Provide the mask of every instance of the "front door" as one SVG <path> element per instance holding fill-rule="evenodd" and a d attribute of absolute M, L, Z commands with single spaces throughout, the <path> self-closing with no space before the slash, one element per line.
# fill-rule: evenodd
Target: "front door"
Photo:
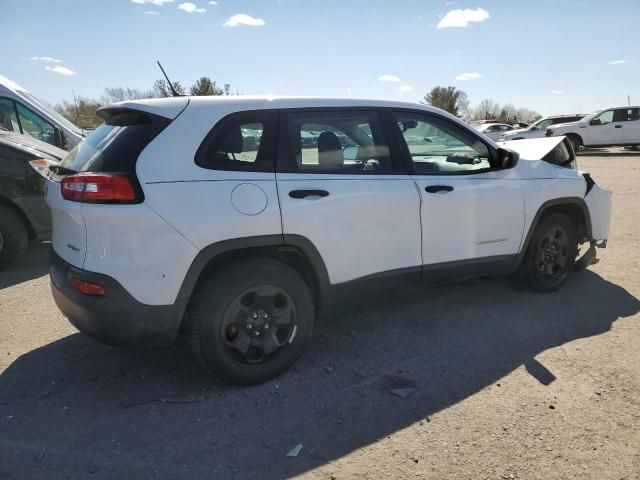
<path fill-rule="evenodd" d="M 614 110 L 606 110 L 590 121 L 592 122 L 588 130 L 588 137 L 584 143 L 588 145 L 605 145 L 618 144 L 622 143 L 623 129 L 623 123 L 619 117 L 619 113 Z"/>
<path fill-rule="evenodd" d="M 325 262 L 331 284 L 337 284 L 377 274 L 390 273 L 414 272 L 417 283 L 421 266 L 421 254 L 419 206 L 420 197 L 411 178 L 392 162 L 391 153 L 378 115 L 375 111 L 328 109 L 322 111 L 292 110 L 283 113 L 280 130 L 280 150 L 278 159 L 277 180 L 284 235 L 302 235 L 314 244 Z"/>
<path fill-rule="evenodd" d="M 448 119 L 435 115 L 416 112 L 398 112 L 393 115 L 405 142 L 405 154 L 413 171 L 412 177 L 418 186 L 421 197 L 422 253 L 426 274 L 431 268 L 448 265 L 471 266 L 493 265 L 501 268 L 510 266 L 519 249 L 522 238 L 524 225 L 524 198 L 520 181 L 513 170 L 498 170 L 492 167 L 492 151 L 477 135 Z"/>

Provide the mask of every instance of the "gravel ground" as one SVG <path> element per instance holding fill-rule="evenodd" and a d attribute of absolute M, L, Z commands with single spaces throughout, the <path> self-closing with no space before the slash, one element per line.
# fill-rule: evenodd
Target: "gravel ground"
<path fill-rule="evenodd" d="M 229 387 L 205 375 L 184 346 L 142 351 L 108 348 L 76 332 L 59 313 L 50 295 L 46 263 L 47 247 L 33 246 L 23 263 L 0 276 L 0 478 L 18 479 L 41 478 L 250 478 L 261 479 L 300 476 L 312 479 L 370 478 L 551 479 L 561 478 L 640 479 L 640 286 L 638 242 L 640 235 L 640 155 L 611 149 L 584 153 L 578 162 L 604 187 L 614 190 L 614 206 L 609 248 L 599 251 L 600 263 L 574 275 L 561 291 L 544 295 L 516 289 L 505 279 L 475 281 L 444 287 L 398 293 L 324 312 L 308 352 L 289 373 L 274 381 L 251 388 Z M 413 389 L 405 399 L 389 393 L 396 388 Z M 303 446 L 297 458 L 285 455 L 299 443 Z"/>

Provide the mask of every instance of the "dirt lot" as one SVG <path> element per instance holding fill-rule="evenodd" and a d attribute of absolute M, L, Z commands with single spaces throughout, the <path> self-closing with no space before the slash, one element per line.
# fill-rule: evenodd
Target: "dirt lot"
<path fill-rule="evenodd" d="M 580 167 L 591 172 L 598 183 L 614 191 L 614 209 L 609 248 L 598 251 L 602 262 L 574 276 L 563 290 L 546 296 L 516 289 L 506 280 L 473 281 L 453 286 L 399 293 L 324 312 L 310 349 L 292 371 L 275 381 L 252 388 L 232 388 L 206 376 L 183 346 L 137 352 L 106 347 L 78 334 L 58 312 L 50 295 L 45 248 L 35 246 L 24 263 L 0 276 L 0 478 L 208 478 L 280 478 L 300 475 L 310 479 L 351 478 L 450 478 L 473 479 L 550 478 L 640 479 L 640 259 L 640 155 L 615 150 L 588 153 L 580 157 Z M 416 388 L 404 400 L 389 392 L 396 387 Z M 296 458 L 285 456 L 297 443 L 304 446 Z"/>

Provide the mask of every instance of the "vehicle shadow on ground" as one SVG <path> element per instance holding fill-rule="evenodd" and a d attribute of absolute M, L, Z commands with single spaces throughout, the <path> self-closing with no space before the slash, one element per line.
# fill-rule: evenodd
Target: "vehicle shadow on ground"
<path fill-rule="evenodd" d="M 619 150 L 597 149 L 593 149 L 589 148 L 581 151 L 578 155 L 578 161 L 582 157 L 588 157 L 592 156 L 599 157 L 640 157 L 640 151 L 626 150 Z"/>
<path fill-rule="evenodd" d="M 20 356 L 0 377 L 0 478 L 62 477 L 125 478 L 282 478 L 297 475 L 326 464 L 422 420 L 438 421 L 437 413 L 487 387 L 493 388 L 500 379 L 522 365 L 544 386 L 555 381 L 560 372 L 551 372 L 534 358 L 544 350 L 608 331 L 616 320 L 639 312 L 640 302 L 622 288 L 589 271 L 576 272 L 563 290 L 545 295 L 513 289 L 506 280 L 483 281 L 384 295 L 324 312 L 307 353 L 290 372 L 266 384 L 248 388 L 231 387 L 207 376 L 182 346 L 146 351 L 124 350 L 103 346 L 81 335 L 72 335 Z M 391 394 L 389 389 L 407 387 L 416 390 L 404 399 Z M 285 454 L 299 443 L 304 447 L 296 459 Z"/>
<path fill-rule="evenodd" d="M 15 264 L 0 272 L 0 290 L 22 283 L 26 281 L 41 277 L 49 273 L 48 266 L 48 258 L 50 245 L 47 243 L 42 243 L 35 241 L 31 241 L 23 257 L 18 260 Z"/>

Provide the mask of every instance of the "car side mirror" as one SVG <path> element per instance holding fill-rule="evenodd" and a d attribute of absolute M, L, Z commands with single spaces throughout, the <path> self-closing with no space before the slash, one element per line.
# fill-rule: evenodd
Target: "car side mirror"
<path fill-rule="evenodd" d="M 600 119 L 593 119 L 592 121 L 591 119 L 590 125 L 594 126 L 601 125 L 602 125 L 602 123 Z"/>
<path fill-rule="evenodd" d="M 509 169 L 514 167 L 518 164 L 519 157 L 518 153 L 508 149 L 500 147 L 502 148 L 498 148 L 496 156 L 497 158 L 497 169 Z"/>
<path fill-rule="evenodd" d="M 354 161 L 358 159 L 359 148 L 356 146 L 350 146 L 343 149 L 343 156 L 345 160 Z"/>

